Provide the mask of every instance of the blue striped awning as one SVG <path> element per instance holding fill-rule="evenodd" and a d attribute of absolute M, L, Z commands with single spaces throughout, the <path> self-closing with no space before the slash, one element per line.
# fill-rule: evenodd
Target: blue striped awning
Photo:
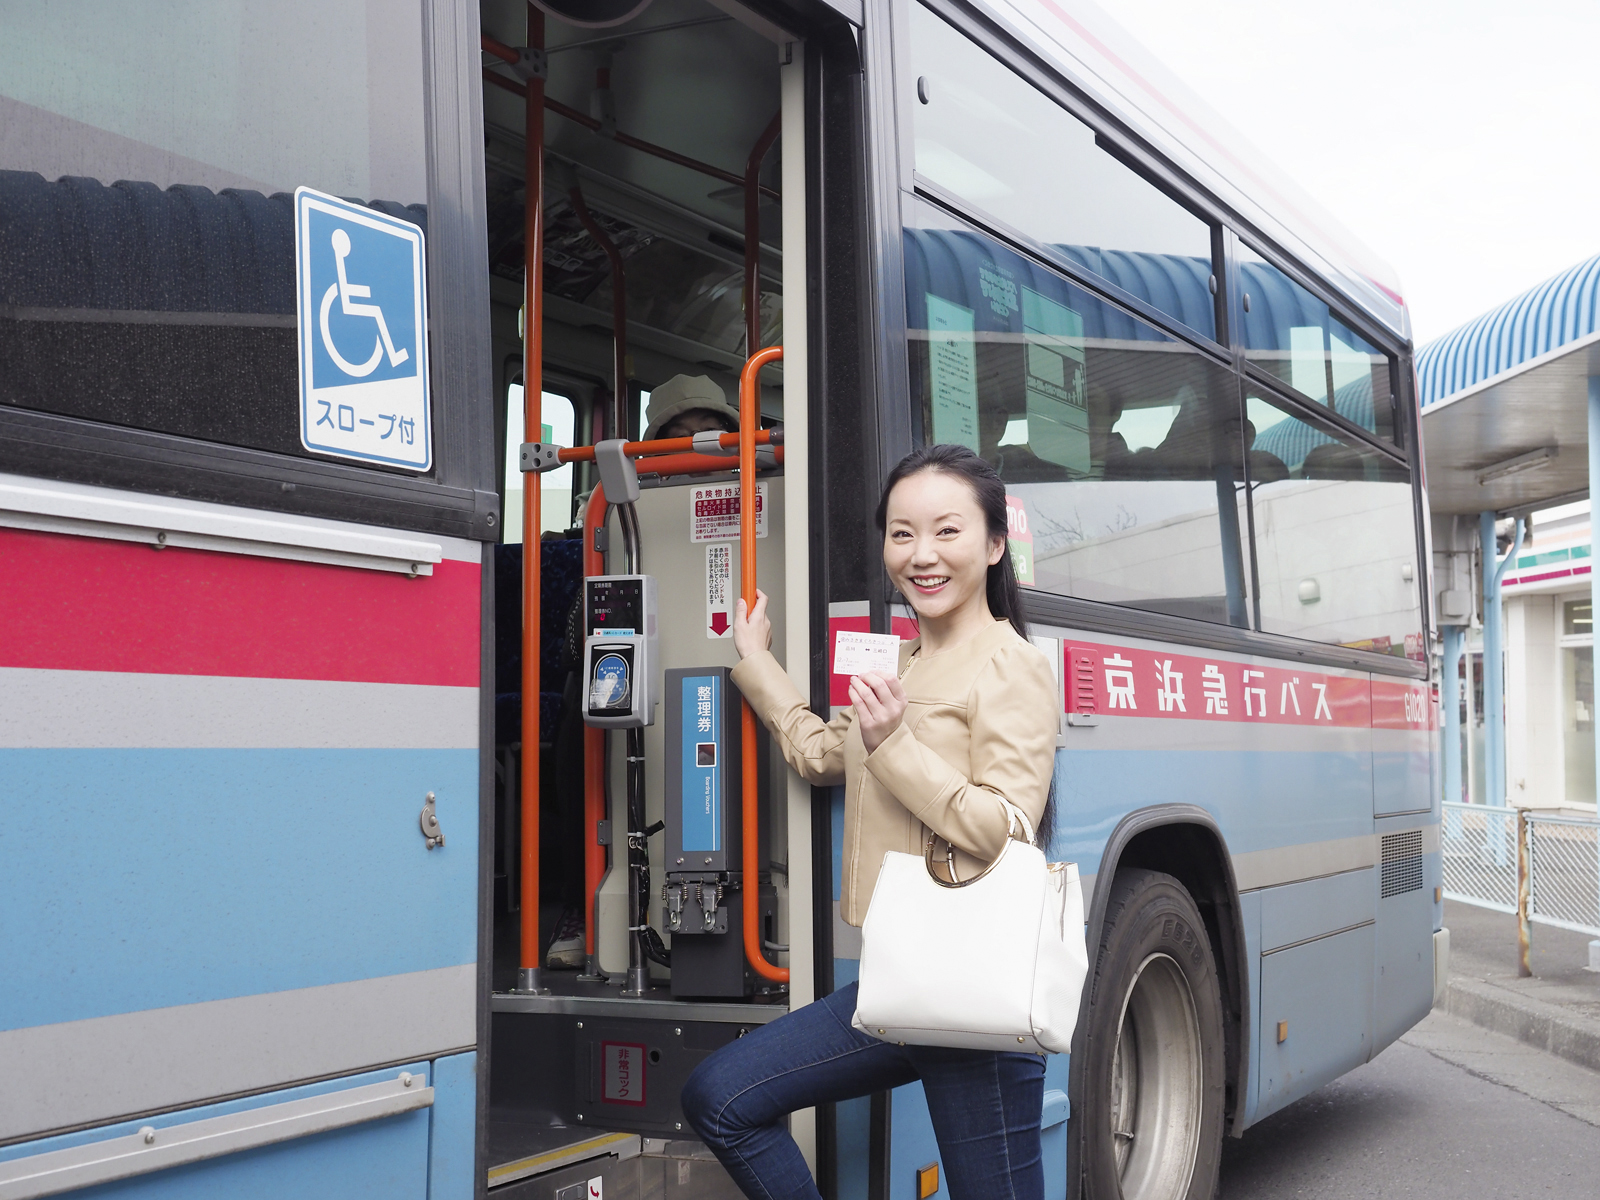
<path fill-rule="evenodd" d="M 1571 268 L 1418 349 L 1415 359 L 1422 407 L 1426 407 L 1596 332 L 1600 319 L 1600 254 Z"/>

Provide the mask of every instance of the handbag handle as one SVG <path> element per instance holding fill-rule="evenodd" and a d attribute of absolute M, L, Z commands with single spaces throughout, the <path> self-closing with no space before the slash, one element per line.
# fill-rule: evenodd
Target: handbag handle
<path fill-rule="evenodd" d="M 933 852 L 938 835 L 930 831 L 926 842 L 924 855 L 926 868 L 931 879 L 940 886 L 954 889 L 968 886 L 984 878 L 998 866 L 1013 840 L 1012 827 L 1016 824 L 1024 835 L 1024 839 L 1031 844 L 1034 835 L 1031 823 L 1023 811 L 1004 797 L 1000 797 L 1009 817 L 1005 843 L 996 858 L 970 879 L 963 881 L 957 875 L 954 858 L 954 846 L 946 841 L 945 864 L 950 876 L 949 880 L 941 878 L 935 870 Z"/>

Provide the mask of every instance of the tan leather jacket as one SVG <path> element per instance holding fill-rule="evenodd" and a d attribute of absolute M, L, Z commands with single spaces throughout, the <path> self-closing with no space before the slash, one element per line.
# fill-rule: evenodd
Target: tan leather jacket
<path fill-rule="evenodd" d="M 1061 699 L 1047 658 L 1003 620 L 963 644 L 924 658 L 917 639 L 901 646 L 899 674 L 909 702 L 901 725 L 869 756 L 850 707 L 826 724 L 811 711 L 773 655 L 763 650 L 735 666 L 732 678 L 776 740 L 786 760 L 803 779 L 815 785 L 845 784 L 845 817 L 841 915 L 848 924 L 861 926 L 886 851 L 922 854 L 927 829 L 955 845 L 957 870 L 964 879 L 997 856 L 1007 835 L 1008 817 L 999 795 L 1021 808 L 1036 827 L 1046 804 L 1053 768 Z"/>

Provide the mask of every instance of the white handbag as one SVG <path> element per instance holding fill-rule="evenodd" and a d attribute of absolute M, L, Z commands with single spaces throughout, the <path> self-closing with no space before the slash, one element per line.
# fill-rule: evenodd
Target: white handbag
<path fill-rule="evenodd" d="M 953 850 L 946 850 L 947 880 L 936 875 L 931 832 L 923 856 L 886 852 L 863 926 L 855 1029 L 894 1043 L 1045 1053 L 1069 1051 L 1087 970 L 1082 894 L 1075 863 L 1047 863 L 1024 813 L 1006 801 L 1012 820 L 1028 840 L 1009 839 L 996 860 L 972 879 L 956 880 Z"/>

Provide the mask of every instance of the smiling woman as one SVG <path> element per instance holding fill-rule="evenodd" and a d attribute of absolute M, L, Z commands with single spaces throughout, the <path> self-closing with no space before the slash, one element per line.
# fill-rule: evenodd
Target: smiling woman
<path fill-rule="evenodd" d="M 944 471 L 922 471 L 901 480 L 888 497 L 884 558 L 891 580 L 917 611 L 925 649 L 931 653 L 970 637 L 993 618 L 984 594 L 987 572 L 1005 556 L 1005 532 L 991 533 L 973 490 L 958 477 Z"/>
<path fill-rule="evenodd" d="M 1011 834 L 1013 805 L 1048 845 L 1048 805 L 1054 766 L 1056 686 L 1049 662 L 1026 638 L 1017 583 L 1006 545 L 1006 490 L 992 466 L 964 446 L 935 445 L 910 453 L 891 471 L 875 515 L 884 537 L 883 566 L 918 614 L 923 636 L 902 645 L 897 676 L 868 673 L 850 679 L 851 704 L 828 723 L 812 713 L 772 654 L 764 594 L 748 613 L 740 601 L 733 636 L 741 659 L 732 679 L 775 738 L 790 766 L 812 786 L 845 784 L 840 913 L 848 925 L 862 925 L 886 852 L 920 853 L 941 839 L 948 845 L 954 875 L 970 879 L 998 858 Z M 1045 1193 L 1039 1134 L 1044 1061 L 1036 1054 L 897 1044 L 852 1027 L 858 988 L 853 983 L 724 1047 L 697 1067 L 683 1094 L 684 1114 L 748 1195 L 801 1194 L 807 1166 L 783 1124 L 788 1113 L 825 1100 L 862 1096 L 921 1079 L 953 1196 L 996 1195 L 995 1181 L 1007 1178 L 1014 1198 L 1034 1200 Z"/>

